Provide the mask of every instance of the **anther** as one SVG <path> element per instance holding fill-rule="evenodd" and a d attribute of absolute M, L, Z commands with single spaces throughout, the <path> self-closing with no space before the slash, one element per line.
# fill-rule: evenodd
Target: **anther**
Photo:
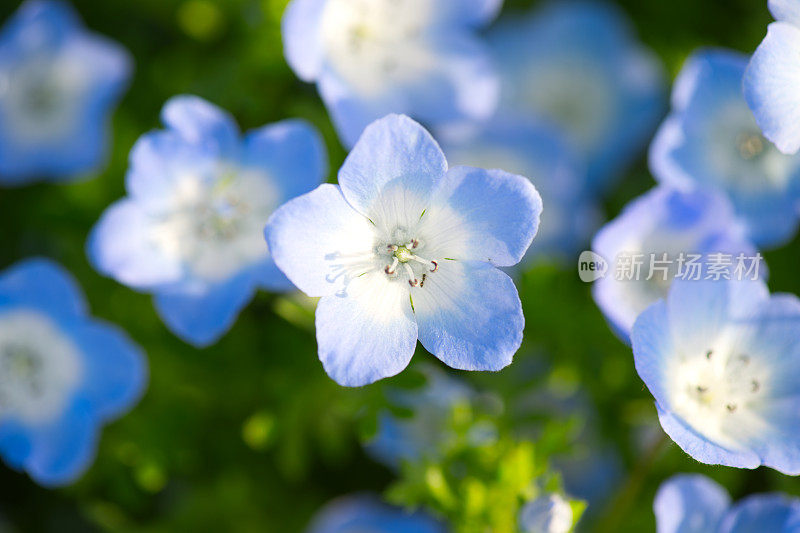
<path fill-rule="evenodd" d="M 433 261 L 433 260 L 429 262 L 433 265 L 433 268 L 429 271 L 431 272 L 435 272 L 438 270 L 439 266 L 437 261 Z"/>
<path fill-rule="evenodd" d="M 413 271 L 411 268 L 407 263 L 403 263 L 403 265 L 406 271 L 409 278 L 409 282 L 410 286 L 415 287 L 419 285 L 419 281 L 415 276 Z"/>
<path fill-rule="evenodd" d="M 419 243 L 418 239 L 412 239 L 410 243 L 409 242 L 410 248 L 414 249 L 418 247 Z"/>
<path fill-rule="evenodd" d="M 390 252 L 394 252 L 398 250 L 398 247 L 395 245 L 391 244 L 387 246 L 388 251 Z"/>
<path fill-rule="evenodd" d="M 387 265 L 384 270 L 387 275 L 394 275 L 396 272 L 396 268 L 399 262 L 399 260 L 395 257 L 390 265 Z"/>
<path fill-rule="evenodd" d="M 708 388 L 704 386 L 699 386 L 699 384 L 696 388 L 696 391 L 701 394 L 707 392 Z"/>
<path fill-rule="evenodd" d="M 726 405 L 726 409 L 730 412 L 732 413 L 736 411 L 737 407 L 737 405 L 732 403 L 730 403 Z"/>
<path fill-rule="evenodd" d="M 415 287 L 419 285 L 419 280 L 415 278 L 409 280 L 409 283 L 411 287 Z"/>
<path fill-rule="evenodd" d="M 713 350 L 708 350 L 705 355 L 707 360 L 710 360 L 713 354 Z"/>

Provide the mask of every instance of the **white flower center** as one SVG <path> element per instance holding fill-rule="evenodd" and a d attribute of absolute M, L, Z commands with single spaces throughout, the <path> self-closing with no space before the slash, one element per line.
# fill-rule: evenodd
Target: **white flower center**
<path fill-rule="evenodd" d="M 171 208 L 160 214 L 153 227 L 153 239 L 157 247 L 170 256 L 184 262 L 193 273 L 203 279 L 213 281 L 224 280 L 244 268 L 264 259 L 268 253 L 263 240 L 263 227 L 278 202 L 279 194 L 268 176 L 261 172 L 225 165 L 220 165 L 213 169 L 211 180 L 199 175 L 190 175 L 180 180 L 175 192 Z"/>
<path fill-rule="evenodd" d="M 724 445 L 734 446 L 736 442 L 730 434 L 732 417 L 741 416 L 745 417 L 755 414 L 769 384 L 769 374 L 763 364 L 749 354 L 740 353 L 727 346 L 710 348 L 703 353 L 679 357 L 670 372 L 672 378 L 668 387 L 674 412 L 701 433 Z"/>
<path fill-rule="evenodd" d="M 432 65 L 432 60 L 424 42 L 424 31 L 431 21 L 433 3 L 428 0 L 329 0 L 322 15 L 322 39 L 329 59 L 338 73 L 365 95 L 380 93 L 387 87 L 415 78 Z"/>
<path fill-rule="evenodd" d="M 413 252 L 419 247 L 420 241 L 416 238 L 404 245 L 389 244 L 386 249 L 390 256 L 391 263 L 387 264 L 384 270 L 385 274 L 391 278 L 395 278 L 399 275 L 397 267 L 401 267 L 407 277 L 409 284 L 413 287 L 419 286 L 423 287 L 428 275 L 431 273 L 438 271 L 439 265 L 437 261 L 425 259 Z M 420 265 L 425 268 L 419 268 Z"/>
<path fill-rule="evenodd" d="M 82 371 L 79 350 L 59 329 L 49 318 L 35 311 L 17 310 L 0 315 L 0 420 L 16 416 L 28 422 L 44 422 L 57 417 L 63 410 L 70 395 L 79 381 Z"/>

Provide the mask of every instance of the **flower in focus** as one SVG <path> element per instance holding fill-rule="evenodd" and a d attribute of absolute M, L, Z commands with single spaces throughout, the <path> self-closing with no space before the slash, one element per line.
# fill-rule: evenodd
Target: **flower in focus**
<path fill-rule="evenodd" d="M 108 145 L 110 114 L 126 88 L 132 71 L 132 59 L 121 46 L 103 37 L 86 31 L 74 11 L 65 3 L 47 0 L 30 0 L 22 5 L 0 32 L 0 184 L 15 185 L 42 178 L 65 179 L 96 170 L 101 166 L 106 156 Z"/>
<path fill-rule="evenodd" d="M 391 115 L 369 125 L 339 171 L 339 186 L 325 185 L 282 206 L 270 217 L 265 236 L 278 266 L 298 288 L 311 297 L 322 297 L 316 311 L 317 338 L 320 358 L 327 373 L 342 386 L 361 386 L 398 373 L 408 365 L 418 337 L 425 348 L 451 367 L 466 370 L 500 370 L 509 364 L 521 343 L 524 320 L 517 291 L 511 279 L 496 267 L 512 266 L 522 259 L 537 231 L 542 205 L 538 192 L 527 178 L 496 170 L 448 166 L 441 149 L 426 130 L 406 116 Z"/>
<path fill-rule="evenodd" d="M 290 66 L 303 81 L 315 82 L 343 143 L 351 148 L 367 124 L 389 113 L 405 113 L 425 122 L 436 125 L 468 119 L 474 120 L 487 118 L 495 111 L 499 90 L 499 84 L 487 50 L 476 32 L 492 20 L 502 4 L 502 0 L 403 0 L 291 0 L 285 12 L 282 24 L 285 55 Z"/>
<path fill-rule="evenodd" d="M 525 504 L 520 513 L 519 524 L 520 530 L 525 533 L 567 533 L 572 530 L 573 522 L 573 512 L 569 501 L 557 494 L 547 494 Z"/>
<path fill-rule="evenodd" d="M 587 167 L 587 183 L 593 191 L 605 191 L 643 147 L 659 120 L 664 106 L 664 74 L 656 57 L 637 42 L 624 14 L 611 4 L 596 2 L 552 2 L 527 17 L 503 21 L 490 32 L 489 39 L 501 76 L 501 101 L 498 113 L 515 117 L 527 116 L 539 121 L 548 121 L 561 128 L 577 154 L 583 158 Z"/>
<path fill-rule="evenodd" d="M 74 280 L 58 265 L 43 259 L 28 259 L 0 274 L 0 456 L 13 468 L 27 471 L 36 482 L 46 486 L 66 485 L 80 477 L 93 460 L 102 425 L 120 416 L 137 402 L 145 387 L 147 379 L 146 359 L 140 349 L 118 328 L 89 317 L 85 300 Z"/>
<path fill-rule="evenodd" d="M 796 0 L 769 0 L 769 8 L 777 21 L 769 25 L 767 34 L 752 57 L 744 79 L 744 90 L 746 99 L 764 135 L 786 154 L 795 154 L 800 148 L 800 75 L 800 6 Z"/>
<path fill-rule="evenodd" d="M 447 530 L 443 525 L 421 511 L 410 513 L 382 502 L 375 497 L 364 494 L 358 494 L 339 498 L 329 503 L 316 514 L 307 530 L 307 533 L 354 533 L 363 532 L 386 533 L 443 533 Z"/>
<path fill-rule="evenodd" d="M 800 500 L 779 493 L 757 494 L 749 496 L 731 506 L 730 497 L 724 488 L 709 478 L 698 474 L 680 474 L 672 477 L 663 483 L 657 492 L 654 502 L 654 509 L 658 533 L 738 533 L 759 532 L 788 533 L 799 530 L 800 524 Z"/>
<path fill-rule="evenodd" d="M 599 210 L 584 183 L 583 166 L 557 131 L 553 128 L 526 121 L 516 121 L 509 119 L 492 120 L 481 129 L 462 136 L 447 135 L 442 142 L 443 150 L 452 164 L 466 165 L 483 168 L 497 168 L 533 179 L 547 208 L 543 211 L 535 247 L 530 248 L 523 263 L 529 263 L 538 258 L 569 260 L 580 251 L 593 233 L 600 218 Z"/>
<path fill-rule="evenodd" d="M 154 304 L 170 330 L 197 347 L 212 343 L 228 330 L 258 287 L 286 291 L 292 286 L 275 265 L 263 241 L 263 227 L 272 212 L 284 201 L 311 190 L 323 180 L 327 172 L 326 152 L 321 138 L 311 126 L 299 120 L 288 120 L 253 130 L 241 138 L 235 122 L 226 112 L 197 97 L 179 95 L 166 103 L 161 116 L 168 129 L 144 134 L 132 149 L 126 183 L 128 197 L 115 203 L 104 214 L 89 238 L 88 253 L 96 269 L 135 289 L 155 293 Z"/>
<path fill-rule="evenodd" d="M 755 468 L 762 464 L 789 475 L 800 475 L 800 400 L 796 394 L 800 385 L 800 298 L 786 294 L 770 296 L 764 281 L 675 280 L 667 298 L 652 305 L 637 320 L 633 328 L 632 341 L 636 370 L 654 397 L 661 425 L 666 433 L 687 453 L 700 462 L 745 468 Z"/>
<path fill-rule="evenodd" d="M 763 275 L 765 270 L 755 248 L 746 238 L 727 199 L 710 191 L 679 191 L 660 185 L 628 204 L 619 216 L 602 228 L 594 238 L 592 249 L 612 264 L 606 276 L 596 281 L 593 286 L 594 299 L 617 334 L 626 340 L 638 315 L 651 304 L 665 296 L 673 279 L 677 277 L 703 278 L 709 274 L 710 265 L 716 261 L 721 269 L 719 277 L 736 275 L 741 267 L 741 275 Z"/>
<path fill-rule="evenodd" d="M 746 55 L 726 50 L 705 50 L 696 53 L 687 61 L 677 79 L 673 93 L 673 112 L 661 127 L 651 147 L 650 160 L 653 173 L 660 182 L 686 190 L 698 186 L 716 189 L 729 197 L 738 215 L 742 218 L 749 237 L 759 247 L 775 246 L 791 239 L 798 227 L 800 192 L 800 156 L 794 157 L 781 154 L 775 146 L 763 137 L 742 94 L 742 82 L 748 59 Z"/>

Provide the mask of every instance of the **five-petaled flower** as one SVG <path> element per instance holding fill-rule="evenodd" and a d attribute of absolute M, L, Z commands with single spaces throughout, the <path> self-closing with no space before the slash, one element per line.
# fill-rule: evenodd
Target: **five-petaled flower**
<path fill-rule="evenodd" d="M 304 81 L 315 82 L 343 143 L 351 148 L 367 124 L 389 113 L 405 113 L 432 125 L 465 120 L 483 120 L 495 111 L 499 92 L 499 84 L 488 51 L 476 32 L 492 20 L 502 4 L 502 0 L 291 0 L 283 17 L 282 31 L 286 58 L 293 71 Z"/>
<path fill-rule="evenodd" d="M 165 103 L 161 118 L 169 129 L 149 133 L 140 138 L 132 150 L 126 184 L 129 196 L 110 207 L 92 232 L 88 246 L 89 257 L 99 271 L 137 289 L 154 293 L 155 306 L 168 327 L 182 338 L 200 347 L 212 343 L 231 327 L 241 308 L 247 304 L 257 287 L 288 291 L 292 286 L 275 265 L 263 241 L 263 227 L 272 212 L 283 202 L 316 187 L 327 174 L 327 159 L 323 141 L 312 127 L 299 120 L 288 120 L 253 130 L 241 138 L 234 120 L 226 112 L 195 96 L 178 96 Z"/>
<path fill-rule="evenodd" d="M 115 327 L 87 316 L 87 307 L 79 288 L 67 272 L 49 260 L 29 258 L 0 274 L 0 455 L 11 467 L 27 471 L 34 480 L 45 486 L 65 485 L 74 481 L 87 469 L 93 460 L 101 426 L 124 413 L 138 400 L 147 382 L 147 366 L 143 353 L 123 332 Z"/>
<path fill-rule="evenodd" d="M 779 152 L 775 146 L 763 137 L 742 93 L 742 82 L 748 59 L 745 55 L 724 49 L 698 51 L 690 57 L 676 80 L 673 92 L 673 112 L 661 127 L 650 149 L 650 164 L 653 174 L 660 182 L 686 190 L 697 187 L 714 188 L 729 197 L 738 217 L 742 219 L 749 238 L 759 247 L 776 246 L 791 238 L 796 231 L 800 217 L 800 156 L 788 156 Z"/>
<path fill-rule="evenodd" d="M 127 86 L 132 69 L 132 59 L 121 46 L 84 29 L 77 16 L 67 4 L 49 0 L 30 0 L 22 5 L 0 33 L 0 184 L 15 185 L 42 178 L 65 179 L 97 169 L 106 157 L 110 113 Z"/>
<path fill-rule="evenodd" d="M 653 505 L 658 533 L 737 533 L 760 532 L 790 533 L 798 530 L 800 526 L 800 499 L 779 493 L 765 493 L 751 495 L 731 505 L 730 497 L 724 488 L 709 478 L 698 474 L 680 474 L 672 477 L 661 485 L 656 495 Z"/>
<path fill-rule="evenodd" d="M 771 296 L 763 281 L 690 281 L 676 280 L 672 285 L 667 300 L 660 300 L 642 313 L 633 327 L 632 341 L 636 370 L 654 397 L 661 424 L 666 433 L 685 451 L 700 462 L 753 469 L 762 464 L 791 475 L 800 474 L 800 399 L 797 394 L 800 383 L 800 299 L 793 295 L 784 294 Z"/>
<path fill-rule="evenodd" d="M 787 154 L 797 153 L 800 148 L 800 70 L 800 4 L 795 0 L 769 0 L 769 8 L 777 21 L 769 25 L 767 35 L 754 53 L 744 79 L 745 97 L 766 137 L 776 144 L 781 151 Z"/>
<path fill-rule="evenodd" d="M 264 232 L 278 267 L 307 295 L 321 298 L 316 311 L 317 336 L 320 358 L 328 374 L 341 385 L 361 386 L 402 371 L 410 361 L 418 337 L 425 348 L 453 368 L 472 370 L 498 370 L 508 365 L 521 342 L 524 322 L 519 297 L 511 279 L 496 267 L 512 266 L 521 260 L 535 235 L 542 207 L 540 196 L 527 178 L 495 170 L 448 166 L 440 148 L 426 130 L 406 116 L 390 115 L 369 125 L 339 171 L 339 186 L 325 185 L 280 207 L 271 218 Z"/>

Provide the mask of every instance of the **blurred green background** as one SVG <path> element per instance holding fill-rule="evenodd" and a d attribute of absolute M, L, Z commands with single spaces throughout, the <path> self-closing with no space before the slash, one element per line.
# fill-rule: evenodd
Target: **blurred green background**
<path fill-rule="evenodd" d="M 317 508 L 333 497 L 357 491 L 384 491 L 395 474 L 365 456 L 359 441 L 385 403 L 385 389 L 406 379 L 402 375 L 359 390 L 341 388 L 327 377 L 317 359 L 311 304 L 299 297 L 259 294 L 227 335 L 213 347 L 198 351 L 173 337 L 156 317 L 150 299 L 92 271 L 83 252 L 86 235 L 106 206 L 122 195 L 128 152 L 139 135 L 158 126 L 158 113 L 165 100 L 178 93 L 199 94 L 233 113 L 244 130 L 289 117 L 305 117 L 324 133 L 334 171 L 345 158 L 314 87 L 299 82 L 283 60 L 279 21 L 287 0 L 74 0 L 88 27 L 121 42 L 136 58 L 134 81 L 114 119 L 114 146 L 109 165 L 103 174 L 72 185 L 43 184 L 16 189 L 0 189 L 0 268 L 26 257 L 40 254 L 60 261 L 80 280 L 95 315 L 121 325 L 149 353 L 151 384 L 140 406 L 105 430 L 95 465 L 77 485 L 56 491 L 41 489 L 25 477 L 0 465 L 0 514 L 21 531 L 301 531 Z M 596 510 L 598 520 L 584 525 L 583 530 L 653 531 L 652 499 L 660 482 L 676 472 L 703 472 L 723 483 L 735 498 L 748 493 L 774 489 L 800 494 L 800 482 L 764 468 L 753 471 L 706 467 L 688 458 L 671 441 L 658 449 L 649 443 L 661 435 L 651 397 L 634 372 L 630 350 L 612 335 L 590 296 L 590 287 L 579 282 L 573 266 L 541 265 L 526 273 L 518 283 L 526 315 L 525 342 L 513 365 L 496 375 L 476 375 L 445 369 L 513 404 L 515 397 L 542 386 L 561 394 L 581 390 L 596 404 L 597 424 L 622 455 L 627 472 L 609 508 Z M 761 40 L 771 19 L 764 0 L 618 0 L 631 17 L 643 41 L 658 53 L 673 78 L 690 51 L 701 46 L 723 46 L 751 52 Z M 767 255 L 771 290 L 800 293 L 800 239 Z M 611 217 L 628 201 L 653 185 L 643 154 L 605 205 Z M 497 416 L 496 423 L 513 436 L 517 422 L 512 412 Z M 528 8 L 536 2 L 507 0 L 504 14 Z M 419 348 L 411 367 L 439 362 Z M 6 0 L 0 7 L 2 21 L 17 8 L 18 2 Z M 547 372 L 527 372 L 534 366 Z"/>

